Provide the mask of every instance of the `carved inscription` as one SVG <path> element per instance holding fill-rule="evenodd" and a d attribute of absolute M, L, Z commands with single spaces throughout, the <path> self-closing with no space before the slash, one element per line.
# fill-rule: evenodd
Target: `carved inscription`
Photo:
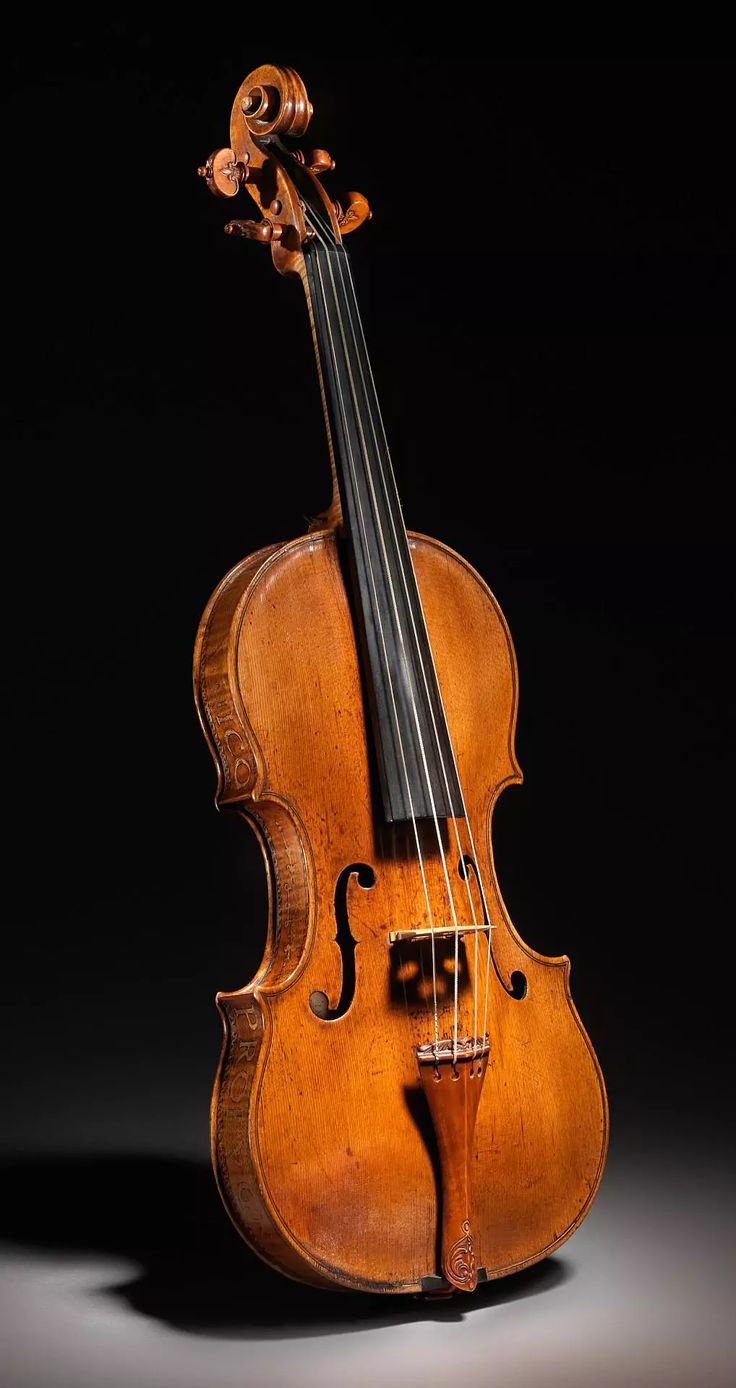
<path fill-rule="evenodd" d="M 221 755 L 224 778 L 224 791 L 223 800 L 242 797 L 251 789 L 256 777 L 256 767 L 245 731 L 236 713 L 229 694 L 227 680 L 222 676 L 207 681 L 204 691 L 204 699 L 211 731 Z"/>
<path fill-rule="evenodd" d="M 230 1033 L 227 1055 L 221 1078 L 217 1112 L 216 1140 L 219 1172 L 231 1206 L 239 1221 L 251 1231 L 263 1223 L 264 1217 L 260 1196 L 253 1178 L 248 1129 L 250 1100 L 258 1056 L 263 1039 L 263 1026 L 260 1012 L 254 1002 L 245 1007 L 237 1005 L 227 1009 Z"/>
<path fill-rule="evenodd" d="M 259 822 L 270 851 L 276 899 L 274 921 L 274 960 L 269 971 L 269 984 L 280 982 L 287 977 L 297 963 L 305 944 L 307 923 L 305 863 L 296 832 L 291 824 L 286 824 L 280 813 L 275 815 L 259 815 Z"/>

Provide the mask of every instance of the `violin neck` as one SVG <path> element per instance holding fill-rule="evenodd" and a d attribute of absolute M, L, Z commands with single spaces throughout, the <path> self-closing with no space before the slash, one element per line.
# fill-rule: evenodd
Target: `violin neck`
<path fill-rule="evenodd" d="M 388 822 L 462 816 L 462 797 L 377 396 L 357 305 L 346 248 L 314 238 L 304 246 L 306 277 L 334 457 L 361 641 L 365 682 L 368 689 L 384 812 Z"/>

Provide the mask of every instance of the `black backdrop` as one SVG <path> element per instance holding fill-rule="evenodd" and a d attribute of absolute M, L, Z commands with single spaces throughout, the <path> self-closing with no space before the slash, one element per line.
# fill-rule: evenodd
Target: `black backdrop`
<path fill-rule="evenodd" d="M 226 138 L 230 101 L 245 72 L 262 61 L 288 61 L 304 75 L 316 110 L 309 141 L 337 157 L 330 187 L 365 191 L 375 216 L 349 243 L 408 525 L 438 536 L 466 555 L 490 582 L 511 624 L 521 671 L 517 748 L 526 783 L 503 795 L 494 830 L 500 883 L 520 933 L 542 952 L 571 954 L 573 993 L 610 1081 L 615 1137 L 706 1125 L 720 1142 L 727 1118 L 717 1094 L 726 1074 L 722 953 L 730 934 L 726 693 L 730 682 L 732 395 L 727 333 L 732 311 L 730 116 L 734 69 L 717 63 L 464 61 L 448 82 L 452 57 L 403 50 L 352 57 L 295 49 L 280 38 L 259 48 L 118 23 L 90 35 L 40 36 L 17 47 L 5 171 L 12 190 L 8 291 L 15 299 L 9 342 L 6 544 L 14 710 L 6 727 L 6 808 L 19 835 L 7 872 L 7 1042 L 13 1081 L 4 1112 L 16 1146 L 207 1147 L 207 1097 L 220 1041 L 213 992 L 245 983 L 259 957 L 266 899 L 258 854 L 245 829 L 213 811 L 214 772 L 192 708 L 189 660 L 200 611 L 218 578 L 250 549 L 298 533 L 327 499 L 328 464 L 309 333 L 300 288 L 275 274 L 267 251 L 221 235 L 232 207 L 209 197 L 195 166 Z"/>

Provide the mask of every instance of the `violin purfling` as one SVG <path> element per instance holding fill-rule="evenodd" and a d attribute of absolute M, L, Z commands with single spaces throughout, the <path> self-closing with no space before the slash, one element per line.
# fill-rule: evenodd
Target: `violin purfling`
<path fill-rule="evenodd" d="M 523 942 L 508 916 L 496 878 L 491 841 L 492 811 L 501 789 L 522 779 L 514 751 L 518 671 L 509 630 L 493 594 L 471 566 L 443 543 L 405 529 L 344 237 L 369 219 L 368 202 L 357 192 L 336 203 L 321 182 L 335 165 L 327 151 L 298 148 L 313 113 L 303 82 L 291 68 L 266 65 L 248 74 L 233 102 L 229 147 L 215 151 L 199 170 L 211 190 L 224 199 L 250 193 L 260 215 L 229 221 L 226 232 L 269 246 L 277 271 L 301 280 L 311 321 L 332 471 L 332 504 L 304 536 L 251 553 L 224 577 L 205 608 L 195 649 L 194 684 L 198 713 L 217 768 L 216 804 L 240 814 L 258 837 L 268 880 L 269 916 L 262 964 L 247 986 L 216 997 L 225 1030 L 211 1113 L 212 1157 L 222 1199 L 239 1233 L 266 1262 L 290 1276 L 321 1287 L 451 1296 L 540 1260 L 571 1236 L 589 1209 L 603 1173 L 608 1137 L 607 1101 L 600 1067 L 570 996 L 568 957 L 545 958 Z"/>

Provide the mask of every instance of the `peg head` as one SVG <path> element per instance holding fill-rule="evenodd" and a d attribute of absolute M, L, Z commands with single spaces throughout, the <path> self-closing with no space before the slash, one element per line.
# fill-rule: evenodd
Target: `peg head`
<path fill-rule="evenodd" d="M 199 171 L 213 193 L 231 199 L 243 186 L 257 205 L 261 220 L 232 220 L 225 228 L 228 235 L 259 241 L 270 246 L 274 265 L 282 274 L 301 276 L 304 272 L 303 248 L 318 235 L 339 246 L 343 234 L 356 228 L 371 215 L 366 200 L 359 194 L 349 193 L 343 205 L 335 204 L 322 186 L 321 177 L 336 167 L 330 152 L 318 148 L 302 153 L 294 143 L 305 134 L 313 111 L 302 80 L 292 68 L 264 64 L 248 74 L 237 91 L 231 110 L 229 147 L 214 152 Z"/>

